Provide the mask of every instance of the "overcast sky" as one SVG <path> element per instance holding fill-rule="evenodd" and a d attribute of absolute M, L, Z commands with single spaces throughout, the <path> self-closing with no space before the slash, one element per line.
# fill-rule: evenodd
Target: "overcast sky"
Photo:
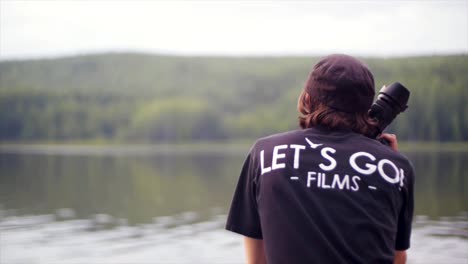
<path fill-rule="evenodd" d="M 434 54 L 468 53 L 468 0 L 458 1 L 261 1 L 147 1 L 37 1 L 0 0 L 0 59 L 43 57 L 50 57 L 107 51 L 130 51 L 187 55 L 316 55 L 341 52 L 353 55 L 382 56 Z"/>

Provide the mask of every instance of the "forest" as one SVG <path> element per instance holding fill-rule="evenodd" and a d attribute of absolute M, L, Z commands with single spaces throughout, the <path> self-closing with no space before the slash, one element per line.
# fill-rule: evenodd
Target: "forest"
<path fill-rule="evenodd" d="M 321 57 L 222 57 L 170 56 L 130 53 L 107 53 L 47 59 L 0 61 L 0 142 L 62 142 L 76 140 L 106 140 L 120 142 L 179 142 L 239 140 L 250 139 L 298 128 L 296 103 L 310 70 Z M 457 55 L 382 58 L 360 57 L 373 72 L 376 83 L 376 94 L 384 84 L 388 85 L 397 81 L 405 85 L 411 92 L 409 108 L 398 116 L 387 130 L 397 134 L 401 141 L 468 141 L 468 94 L 468 54 Z"/>

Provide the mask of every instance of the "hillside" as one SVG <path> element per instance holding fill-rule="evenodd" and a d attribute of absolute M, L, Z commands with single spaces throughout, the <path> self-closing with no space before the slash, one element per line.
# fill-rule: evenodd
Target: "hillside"
<path fill-rule="evenodd" d="M 59 140 L 104 138 L 128 141 L 179 141 L 248 138 L 252 138 L 297 127 L 296 101 L 311 67 L 320 58 L 314 57 L 182 57 L 141 54 L 97 54 L 53 59 L 10 61 L 0 62 L 0 140 Z M 375 75 L 377 91 L 382 85 L 398 81 L 411 89 L 410 108 L 396 119 L 391 129 L 399 134 L 400 138 L 408 140 L 455 141 L 468 140 L 467 102 L 468 70 L 468 55 L 453 55 L 449 56 L 417 57 L 384 59 L 380 58 L 363 58 Z"/>

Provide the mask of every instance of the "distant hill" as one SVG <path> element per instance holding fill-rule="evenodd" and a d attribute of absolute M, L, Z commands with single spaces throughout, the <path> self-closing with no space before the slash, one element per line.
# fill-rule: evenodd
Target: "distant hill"
<path fill-rule="evenodd" d="M 295 108 L 296 101 L 311 68 L 320 58 L 313 57 L 183 57 L 140 54 L 96 54 L 64 58 L 14 61 L 0 61 L 0 140 L 59 140 L 105 138 L 124 140 L 180 141 L 237 138 L 252 138 L 296 127 L 297 114 Z M 468 70 L 468 55 L 442 56 L 397 58 L 362 58 L 369 66 L 374 74 L 377 91 L 382 85 L 400 81 L 412 91 L 408 111 L 400 116 L 392 127 L 405 140 L 468 140 L 467 108 Z"/>

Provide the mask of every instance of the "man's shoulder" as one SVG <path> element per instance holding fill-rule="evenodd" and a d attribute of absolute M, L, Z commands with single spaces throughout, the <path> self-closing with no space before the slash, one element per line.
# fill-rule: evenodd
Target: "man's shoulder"
<path fill-rule="evenodd" d="M 288 144 L 292 143 L 303 135 L 303 130 L 299 129 L 295 130 L 292 130 L 284 132 L 273 134 L 260 138 L 256 141 L 255 146 L 263 145 L 278 144 Z"/>
<path fill-rule="evenodd" d="M 402 165 L 406 167 L 411 170 L 415 170 L 409 158 L 400 152 L 394 150 L 388 146 L 381 143 L 380 141 L 363 136 L 357 139 L 359 144 L 364 151 L 368 151 L 373 153 L 381 158 L 384 158 L 399 162 Z"/>

